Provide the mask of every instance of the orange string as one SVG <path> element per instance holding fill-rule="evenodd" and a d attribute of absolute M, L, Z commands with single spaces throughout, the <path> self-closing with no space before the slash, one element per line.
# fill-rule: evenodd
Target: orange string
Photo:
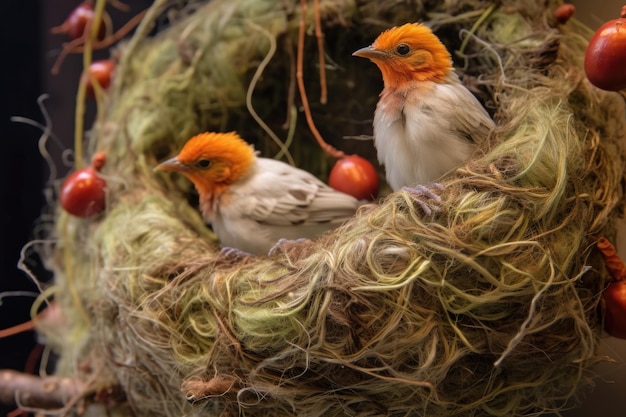
<path fill-rule="evenodd" d="M 148 10 L 146 9 L 137 14 L 122 26 L 118 31 L 102 40 L 95 40 L 92 44 L 93 49 L 103 49 L 108 47 L 120 40 L 139 24 Z M 60 54 L 54 64 L 50 72 L 55 75 L 59 72 L 60 67 L 68 54 L 73 53 L 81 53 L 84 51 L 85 35 L 81 37 L 73 40 L 65 44 Z M 89 32 L 86 28 L 85 33 Z"/>
<path fill-rule="evenodd" d="M 18 334 L 24 332 L 32 330 L 36 327 L 33 320 L 29 320 L 29 321 L 7 328 L 0 330 L 0 339 Z"/>
<path fill-rule="evenodd" d="M 32 330 L 35 328 L 35 321 L 36 320 L 32 319 L 28 321 L 5 329 L 0 329 L 0 339 L 18 334 L 24 332 Z M 47 313 L 47 309 L 42 311 L 36 317 L 36 319 L 42 319 L 43 315 Z"/>
<path fill-rule="evenodd" d="M 315 25 L 315 33 L 317 41 L 319 59 L 320 83 L 320 101 L 323 105 L 327 103 L 327 87 L 325 62 L 324 35 L 322 31 L 320 6 L 319 5 L 319 0 L 314 0 L 313 2 Z"/>
<path fill-rule="evenodd" d="M 344 152 L 338 150 L 329 144 L 325 142 L 315 125 L 311 114 L 309 104 L 303 79 L 303 57 L 304 53 L 305 21 L 307 6 L 307 0 L 301 0 L 301 14 L 299 24 L 299 30 L 297 56 L 296 69 L 296 77 L 298 86 L 305 115 L 309 128 L 314 136 L 320 147 L 328 154 L 338 159 L 347 156 Z"/>

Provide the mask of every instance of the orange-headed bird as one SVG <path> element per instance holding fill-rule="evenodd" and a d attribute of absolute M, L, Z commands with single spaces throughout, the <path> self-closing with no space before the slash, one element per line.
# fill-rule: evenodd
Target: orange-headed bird
<path fill-rule="evenodd" d="M 191 138 L 177 156 L 159 164 L 155 169 L 180 172 L 193 183 L 199 195 L 199 206 L 204 219 L 211 225 L 223 246 L 256 255 L 267 254 L 280 239 L 293 240 L 315 237 L 338 226 L 352 216 L 362 203 L 353 197 L 333 189 L 310 173 L 277 160 L 257 157 L 252 146 L 235 133 L 202 133 Z"/>
<path fill-rule="evenodd" d="M 373 126 L 375 144 L 379 160 L 385 167 L 387 181 L 393 190 L 430 184 L 468 160 L 476 149 L 476 144 L 487 138 L 494 126 L 492 119 L 474 95 L 463 86 L 455 72 L 450 54 L 446 48 L 427 26 L 417 23 L 410 23 L 402 26 L 391 28 L 380 34 L 371 46 L 357 50 L 353 55 L 368 58 L 378 66 L 382 74 L 384 85 L 375 112 Z"/>

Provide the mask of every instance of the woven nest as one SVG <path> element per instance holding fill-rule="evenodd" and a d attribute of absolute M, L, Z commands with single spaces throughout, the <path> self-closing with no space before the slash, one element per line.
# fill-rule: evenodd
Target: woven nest
<path fill-rule="evenodd" d="M 165 11 L 164 1 L 156 1 L 133 38 L 121 47 L 117 76 L 90 136 L 91 150 L 104 150 L 108 157 L 103 173 L 110 187 L 106 214 L 86 221 L 60 213 L 56 220 L 58 239 L 55 255 L 55 300 L 65 318 L 64 325 L 42 329 L 60 355 L 57 373 L 81 379 L 95 392 L 113 389 L 115 406 L 122 415 L 297 416 L 518 416 L 569 407 L 598 357 L 601 323 L 600 295 L 609 277 L 593 243 L 600 236 L 614 238 L 614 221 L 621 212 L 626 124 L 623 96 L 594 89 L 583 76 L 582 61 L 590 31 L 574 19 L 559 25 L 551 15 L 556 2 L 510 0 L 495 6 L 475 0 L 396 2 L 320 1 L 328 59 L 329 104 L 317 103 L 317 59 L 311 7 L 305 18 L 312 29 L 306 39 L 304 75 L 316 123 L 326 139 L 340 149 L 374 158 L 372 142 L 341 139 L 371 134 L 371 119 L 382 85 L 375 65 L 350 57 L 352 51 L 369 44 L 382 29 L 409 21 L 426 21 L 453 53 L 460 76 L 491 112 L 499 128 L 481 156 L 442 179 L 441 202 L 433 216 L 426 216 L 410 193 L 394 192 L 363 208 L 347 224 L 315 241 L 294 243 L 273 256 L 240 260 L 220 257 L 215 237 L 199 216 L 192 187 L 184 178 L 153 173 L 154 165 L 177 152 L 190 136 L 205 130 L 237 131 L 266 156 L 274 157 L 281 149 L 251 115 L 250 107 L 282 138 L 290 134 L 281 127 L 290 111 L 290 85 L 300 13 L 300 4 L 270 0 L 215 0 L 169 11 L 169 25 L 152 37 L 147 35 Z M 291 151 L 296 164 L 324 177 L 330 160 L 318 149 L 302 117 L 290 117 Z M 258 78 L 258 64 L 269 63 Z"/>

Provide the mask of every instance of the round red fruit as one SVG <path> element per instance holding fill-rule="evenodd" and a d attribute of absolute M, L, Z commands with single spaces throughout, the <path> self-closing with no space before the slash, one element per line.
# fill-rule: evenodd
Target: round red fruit
<path fill-rule="evenodd" d="M 556 19 L 560 24 L 564 24 L 574 15 L 575 11 L 575 5 L 566 3 L 559 6 L 554 10 L 554 15 Z"/>
<path fill-rule="evenodd" d="M 98 60 L 91 63 L 88 70 L 88 73 L 84 73 L 80 81 L 86 83 L 86 95 L 89 97 L 94 97 L 95 93 L 92 77 L 96 80 L 102 89 L 106 90 L 111 83 L 113 73 L 116 67 L 115 61 L 108 59 L 104 60 Z"/>
<path fill-rule="evenodd" d="M 604 292 L 603 295 L 605 303 L 605 330 L 611 335 L 618 338 L 626 339 L 626 280 L 625 280 L 611 282 Z"/>
<path fill-rule="evenodd" d="M 329 180 L 329 185 L 333 188 L 337 190 L 353 196 L 360 200 L 372 200 L 376 198 L 379 188 L 379 179 L 377 171 L 369 161 L 357 155 L 351 155 L 340 159 L 336 162 L 330 173 Z"/>
<path fill-rule="evenodd" d="M 95 14 L 93 5 L 90 1 L 85 1 L 77 6 L 68 16 L 61 26 L 56 27 L 52 29 L 52 33 L 64 33 L 72 40 L 80 38 L 84 36 L 85 29 L 89 26 L 93 24 Z M 97 39 L 102 40 L 106 33 L 106 28 L 102 21 L 101 21 L 99 26 Z"/>
<path fill-rule="evenodd" d="M 106 181 L 100 176 L 98 172 L 104 164 L 106 159 L 105 154 L 101 152 L 94 155 L 91 166 L 77 170 L 66 178 L 62 186 L 60 193 L 60 203 L 62 208 L 69 213 L 75 216 L 85 218 L 94 216 L 104 211 L 106 200 Z"/>
<path fill-rule="evenodd" d="M 592 37 L 587 47 L 584 62 L 584 67 L 587 77 L 592 84 L 601 89 L 612 91 L 618 91 L 626 87 L 626 6 L 623 6 L 621 13 L 620 18 L 608 21 L 597 30 Z"/>

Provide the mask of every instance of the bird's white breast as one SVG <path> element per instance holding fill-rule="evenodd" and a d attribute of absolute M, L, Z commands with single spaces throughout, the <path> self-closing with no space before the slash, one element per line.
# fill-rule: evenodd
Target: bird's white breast
<path fill-rule="evenodd" d="M 475 145 L 470 138 L 474 136 L 474 131 L 482 135 L 489 134 L 486 125 L 492 126 L 492 122 L 485 110 L 475 98 L 459 81 L 450 83 L 419 82 L 402 91 L 383 90 L 374 117 L 374 136 L 379 160 L 385 167 L 387 180 L 394 191 L 406 186 L 432 183 L 470 158 L 475 149 Z"/>

